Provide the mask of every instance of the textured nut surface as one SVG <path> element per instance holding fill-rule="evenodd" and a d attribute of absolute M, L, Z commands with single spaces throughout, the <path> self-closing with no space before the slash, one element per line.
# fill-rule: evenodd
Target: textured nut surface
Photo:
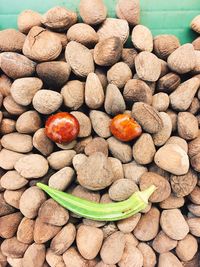
<path fill-rule="evenodd" d="M 109 148 L 110 151 L 113 156 L 118 159 L 123 163 L 127 163 L 131 161 L 132 157 L 132 153 L 130 145 L 127 144 L 120 141 L 113 137 L 109 137 L 111 138 L 107 139 L 108 144 Z"/>
<path fill-rule="evenodd" d="M 123 94 L 125 101 L 132 103 L 135 102 L 143 102 L 149 104 L 153 103 L 152 102 L 152 91 L 148 85 L 143 81 L 138 79 L 129 79 L 125 85 L 124 89 Z"/>
<path fill-rule="evenodd" d="M 70 185 L 74 178 L 74 170 L 70 167 L 64 167 L 51 176 L 48 183 L 50 187 L 55 188 L 55 189 L 63 191 Z"/>
<path fill-rule="evenodd" d="M 14 100 L 11 95 L 9 95 L 5 97 L 3 101 L 3 105 L 6 111 L 12 115 L 20 115 L 27 110 L 27 108 L 21 105 L 17 104 Z"/>
<path fill-rule="evenodd" d="M 108 70 L 107 75 L 108 82 L 115 85 L 119 88 L 123 88 L 126 83 L 126 82 L 132 78 L 132 73 L 130 68 L 126 63 L 122 62 L 119 62 L 114 65 Z"/>
<path fill-rule="evenodd" d="M 42 88 L 42 82 L 39 78 L 33 77 L 26 77 L 28 78 L 23 78 L 15 80 L 12 85 L 11 88 L 11 94 L 15 102 L 21 105 L 26 106 L 30 104 L 36 92 Z"/>
<path fill-rule="evenodd" d="M 188 226 L 189 224 L 189 229 L 191 234 L 197 237 L 200 237 L 200 218 L 198 217 L 193 217 L 195 218 L 190 218 L 187 220 Z"/>
<path fill-rule="evenodd" d="M 62 49 L 62 45 L 60 40 L 56 35 L 49 31 L 43 28 L 38 26 L 33 26 L 35 27 L 32 27 L 27 36 L 25 42 L 23 46 L 23 54 L 29 58 L 40 62 L 45 61 L 52 60 L 58 57 L 61 52 Z"/>
<path fill-rule="evenodd" d="M 122 19 L 111 18 L 107 18 L 102 24 L 98 30 L 97 33 L 99 37 L 99 41 L 101 41 L 111 37 L 119 37 L 123 44 L 125 43 L 128 38 L 129 34 L 129 28 L 128 23 L 126 20 Z"/>
<path fill-rule="evenodd" d="M 168 109 L 169 105 L 169 96 L 165 93 L 161 92 L 156 94 L 155 94 L 152 99 L 152 106 L 160 112 L 162 111 L 166 111 Z"/>
<path fill-rule="evenodd" d="M 153 137 L 154 144 L 157 146 L 161 146 L 165 144 L 166 142 L 170 137 L 172 130 L 172 122 L 170 117 L 167 113 L 163 112 L 160 112 L 159 114 L 162 120 L 162 122 L 163 126 L 159 132 L 154 134 Z"/>
<path fill-rule="evenodd" d="M 80 15 L 84 22 L 91 25 L 94 25 L 102 23 L 106 18 L 107 14 L 107 9 L 102 0 L 95 0 L 91 2 L 90 0 L 81 0 L 80 2 L 79 9 Z"/>
<path fill-rule="evenodd" d="M 103 232 L 102 230 L 95 227 L 83 225 L 81 225 L 78 229 L 76 239 L 78 249 L 81 255 L 86 259 L 93 259 L 96 257 L 100 250 L 103 240 Z"/>
<path fill-rule="evenodd" d="M 95 152 L 97 153 L 94 153 L 85 160 L 81 166 L 81 168 L 78 168 L 77 173 L 77 178 L 80 184 L 87 189 L 96 190 L 102 189 L 108 186 L 112 183 L 114 176 L 113 178 L 113 173 L 111 167 L 111 165 L 107 158 L 104 154 L 100 152 Z M 93 177 L 92 181 L 91 177 Z"/>
<path fill-rule="evenodd" d="M 53 151 L 54 145 L 52 141 L 46 136 L 45 132 L 45 128 L 40 128 L 34 133 L 33 138 L 33 145 L 42 155 L 47 156 Z"/>
<path fill-rule="evenodd" d="M 157 188 L 157 189 L 152 195 L 150 198 L 150 201 L 153 202 L 160 202 L 168 198 L 171 192 L 171 190 L 169 182 L 163 177 L 162 176 L 152 172 L 146 172 L 141 176 L 139 184 L 140 184 L 140 189 L 143 190 L 147 189 L 151 184 L 154 184 Z"/>
<path fill-rule="evenodd" d="M 39 210 L 38 215 L 41 221 L 54 225 L 61 226 L 67 223 L 69 216 L 68 211 L 62 207 L 56 202 L 52 199 L 48 199 L 42 204 Z"/>
<path fill-rule="evenodd" d="M 122 52 L 122 43 L 119 37 L 111 37 L 101 41 L 95 46 L 94 51 L 94 60 L 97 65 L 104 66 L 109 66 L 113 65 L 120 59 Z"/>
<path fill-rule="evenodd" d="M 25 253 L 22 261 L 23 265 L 24 266 L 28 266 L 33 267 L 37 265 L 38 267 L 42 267 L 44 263 L 45 259 L 45 251 L 46 253 L 45 245 L 41 244 L 32 243 L 28 248 Z"/>
<path fill-rule="evenodd" d="M 153 140 L 150 134 L 146 133 L 143 133 L 137 140 L 133 146 L 133 157 L 136 162 L 143 165 L 148 164 L 152 162 L 155 154 L 156 152 L 155 146 L 153 142 Z"/>
<path fill-rule="evenodd" d="M 28 110 L 30 111 L 25 112 L 19 116 L 16 122 L 16 129 L 19 133 L 30 134 L 31 134 L 37 131 L 41 126 L 41 119 L 38 113 L 39 112 L 37 112 L 33 110 Z"/>
<path fill-rule="evenodd" d="M 54 30 L 63 31 L 67 30 L 69 27 L 76 23 L 77 19 L 77 14 L 74 12 L 69 10 L 64 7 L 60 6 L 57 6 L 50 9 L 42 16 L 41 20 L 42 24 L 43 24 L 49 28 Z"/>
<path fill-rule="evenodd" d="M 70 64 L 71 67 L 73 72 L 77 75 L 82 77 L 86 77 L 90 72 L 94 72 L 94 64 L 93 60 L 92 55 L 89 49 L 81 44 L 75 41 L 72 41 L 68 43 L 66 47 L 65 54 L 66 61 Z"/>
<path fill-rule="evenodd" d="M 190 140 L 194 139 L 198 136 L 199 130 L 197 118 L 192 114 L 188 112 L 179 112 L 178 115 L 177 125 L 178 127 L 178 132 L 179 136 L 186 140 Z"/>
<path fill-rule="evenodd" d="M 24 154 L 12 151 L 6 149 L 2 149 L 0 152 L 0 167 L 6 170 L 11 170 L 13 169 L 16 162 L 22 157 L 24 157 Z"/>
<path fill-rule="evenodd" d="M 105 111 L 106 109 L 107 114 L 112 115 L 114 115 L 113 116 L 124 112 L 126 108 L 126 105 L 122 95 L 120 91 L 117 87 L 117 86 L 113 84 L 110 84 L 107 86 L 105 100 L 104 105 Z"/>
<path fill-rule="evenodd" d="M 171 194 L 168 198 L 163 201 L 159 203 L 159 206 L 163 209 L 170 209 L 179 208 L 183 206 L 185 202 L 184 198 L 182 197 L 177 197 L 173 194 Z"/>
<path fill-rule="evenodd" d="M 176 144 L 180 146 L 187 154 L 188 152 L 188 145 L 186 141 L 184 139 L 177 136 L 172 136 L 167 140 L 166 144 Z"/>
<path fill-rule="evenodd" d="M 119 262 L 121 260 L 125 246 L 125 239 L 124 234 L 119 231 L 117 231 L 106 238 L 102 246 L 100 253 L 101 259 L 107 264 L 115 264 Z"/>
<path fill-rule="evenodd" d="M 97 152 L 101 152 L 105 154 L 105 156 L 108 156 L 108 145 L 105 139 L 104 139 L 100 137 L 96 137 L 92 139 L 85 147 L 84 151 L 87 156 L 89 156 L 94 153 Z M 113 169 L 115 166 L 114 167 L 115 162 L 112 161 L 113 163 Z M 116 167 L 118 168 L 118 164 Z"/>
<path fill-rule="evenodd" d="M 63 255 L 63 259 L 66 267 L 75 267 L 79 266 L 83 267 L 87 267 L 87 265 L 86 261 L 78 252 L 74 247 L 72 247 L 68 249 Z"/>
<path fill-rule="evenodd" d="M 109 196 L 112 200 L 117 201 L 122 201 L 130 197 L 134 192 L 138 191 L 138 187 L 132 180 L 128 179 L 119 179 L 113 183 L 110 187 L 108 193 L 109 191 Z"/>
<path fill-rule="evenodd" d="M 166 210 L 162 211 L 160 221 L 161 227 L 164 232 L 171 238 L 175 240 L 182 240 L 187 235 L 189 231 L 189 227 L 182 214 L 180 210 L 176 209 L 169 209 L 171 210 Z"/>
<path fill-rule="evenodd" d="M 24 217 L 21 221 L 18 227 L 17 232 L 17 239 L 21 242 L 22 242 L 26 244 L 31 244 L 33 241 L 33 234 L 35 221 L 31 219 Z"/>
<path fill-rule="evenodd" d="M 25 10 L 21 12 L 18 17 L 17 24 L 19 31 L 23 33 L 28 33 L 30 29 L 34 26 L 41 26 L 41 16 L 38 12 L 31 10 Z"/>
<path fill-rule="evenodd" d="M 69 64 L 66 62 L 56 61 L 52 61 L 54 62 L 44 62 L 37 65 L 36 70 L 37 73 L 41 80 L 46 84 L 53 88 L 58 88 L 62 86 L 67 82 L 71 72 L 71 68 Z"/>
<path fill-rule="evenodd" d="M 86 80 L 85 89 L 85 102 L 88 107 L 92 109 L 97 109 L 101 107 L 104 101 L 104 91 L 101 83 L 98 77 L 95 73 L 89 73 Z"/>
<path fill-rule="evenodd" d="M 151 82 L 153 82 L 157 81 L 160 75 L 161 71 L 161 63 L 159 59 L 153 54 L 149 52 L 145 51 L 143 51 L 138 54 L 135 59 L 135 66 L 137 75 L 143 80 Z"/>
<path fill-rule="evenodd" d="M 180 76 L 178 74 L 171 72 L 169 73 L 168 73 L 159 79 L 157 84 L 158 90 L 164 92 L 168 93 L 173 91 L 180 85 L 181 81 Z"/>
<path fill-rule="evenodd" d="M 91 133 L 91 122 L 89 117 L 82 112 L 76 111 L 71 112 L 71 114 L 78 120 L 80 127 L 79 134 L 78 132 L 78 137 L 86 137 L 90 135 Z"/>
<path fill-rule="evenodd" d="M 92 110 L 89 115 L 90 117 L 93 129 L 99 136 L 103 138 L 107 138 L 111 136 L 110 128 L 109 127 L 111 120 L 111 119 L 107 114 L 107 113 L 97 110 Z"/>
<path fill-rule="evenodd" d="M 15 79 L 30 76 L 34 75 L 36 63 L 32 61 L 25 56 L 14 52 L 3 52 L 5 53 L 1 53 L 1 68 L 5 74 L 11 78 Z"/>
<path fill-rule="evenodd" d="M 29 135 L 19 133 L 15 132 L 3 136 L 1 140 L 1 143 L 3 147 L 12 151 L 18 152 L 21 153 L 26 153 L 31 151 L 33 147 L 32 142 L 32 137 Z"/>
<path fill-rule="evenodd" d="M 165 253 L 168 252 L 176 247 L 178 242 L 176 242 L 178 241 L 173 239 L 168 236 L 161 230 L 158 234 L 153 241 L 152 246 L 155 251 L 161 254 L 161 253 Z"/>
<path fill-rule="evenodd" d="M 7 215 L 0 217 L 0 234 L 1 238 L 7 239 L 13 237 L 15 234 L 17 230 L 19 224 L 23 216 L 22 215 L 20 212 L 15 212 L 15 213 Z"/>
<path fill-rule="evenodd" d="M 188 261 L 192 260 L 192 259 L 196 253 L 198 249 L 198 245 L 197 241 L 192 235 L 188 234 L 185 238 L 179 241 L 178 242 L 176 249 L 176 253 L 180 260 L 181 259 L 183 261 Z"/>
<path fill-rule="evenodd" d="M 3 255 L 14 258 L 22 258 L 25 252 L 28 247 L 28 245 L 18 241 L 16 237 L 11 237 L 13 238 L 6 239 L 2 242 L 1 246 L 1 250 L 3 254 Z"/>
<path fill-rule="evenodd" d="M 59 233 L 53 238 L 51 242 L 50 247 L 56 254 L 60 255 L 64 253 L 71 245 L 74 241 L 76 236 L 76 230 L 75 226 L 71 223 L 68 223 L 67 225 L 63 227 Z"/>
<path fill-rule="evenodd" d="M 163 59 L 165 59 L 180 46 L 180 43 L 178 39 L 175 35 L 171 35 L 161 34 L 163 35 L 159 35 L 154 38 L 154 51 L 157 56 Z"/>
<path fill-rule="evenodd" d="M 187 173 L 189 169 L 189 160 L 187 155 L 185 151 L 179 146 L 175 144 L 166 144 L 157 151 L 155 155 L 154 160 L 157 166 L 171 173 L 178 175 L 182 175 Z"/>
<path fill-rule="evenodd" d="M 16 190 L 21 188 L 27 184 L 28 182 L 27 180 L 15 171 L 13 170 L 14 171 L 9 171 L 4 174 L 1 178 L 0 183 L 3 188 L 10 190 Z"/>
<path fill-rule="evenodd" d="M 165 267 L 172 266 L 181 267 L 183 266 L 181 262 L 179 260 L 174 254 L 170 252 L 165 252 L 167 253 L 160 254 L 158 262 L 158 267 Z"/>
<path fill-rule="evenodd" d="M 19 159 L 15 164 L 15 169 L 24 177 L 30 179 L 30 178 L 35 179 L 36 179 L 43 176 L 47 173 L 49 167 L 48 164 L 47 160 L 42 156 L 38 154 L 29 154 L 31 155 L 27 155 Z"/>
<path fill-rule="evenodd" d="M 138 102 L 134 104 L 132 108 L 132 114 L 133 116 L 138 122 L 142 127 L 143 129 L 149 133 L 156 133 L 160 131 L 163 126 L 163 124 L 162 120 L 158 111 L 151 106 L 147 104 L 140 102 Z"/>
<path fill-rule="evenodd" d="M 12 84 L 10 79 L 5 75 L 4 74 L 0 74 L 0 93 L 4 96 L 8 96 L 10 92 L 11 84 Z"/>
<path fill-rule="evenodd" d="M 136 184 L 138 184 L 141 177 L 146 171 L 147 173 L 147 168 L 143 166 L 138 164 L 134 161 L 131 162 L 126 164 L 123 164 L 124 176 L 125 178 L 133 180 Z"/>
<path fill-rule="evenodd" d="M 133 231 L 140 219 L 141 215 L 141 213 L 138 213 L 128 218 L 121 220 L 117 222 L 117 226 L 121 232 L 126 233 L 124 234 L 131 233 Z"/>
<path fill-rule="evenodd" d="M 61 151 L 57 151 L 50 154 L 48 158 L 47 157 L 50 167 L 56 170 L 59 170 L 65 167 L 66 166 L 70 166 L 72 164 L 72 160 L 76 153 L 74 150 L 65 150 Z"/>
<path fill-rule="evenodd" d="M 168 65 L 170 68 L 172 70 L 178 73 L 183 74 L 188 72 L 194 69 L 196 60 L 194 50 L 194 48 L 192 44 L 184 44 L 178 48 L 172 53 L 170 55 L 167 60 L 168 64 Z"/>
<path fill-rule="evenodd" d="M 80 107 L 81 107 L 84 101 L 84 83 L 77 80 L 71 80 L 73 81 L 68 81 L 65 85 L 61 90 L 61 94 L 63 97 L 64 105 L 69 108 L 75 110 L 76 110 Z"/>
<path fill-rule="evenodd" d="M 155 266 L 157 261 L 156 260 L 156 256 L 154 251 L 153 250 L 148 244 L 141 242 L 140 244 L 139 242 L 138 248 L 141 252 L 143 256 L 143 266 L 146 267 L 151 267 Z"/>
<path fill-rule="evenodd" d="M 132 32 L 132 40 L 134 47 L 141 51 L 147 51 L 152 52 L 153 48 L 153 37 L 149 29 L 145 26 L 141 25 L 136 25 L 138 26 L 135 26 Z"/>
<path fill-rule="evenodd" d="M 86 46 L 87 47 L 94 47 L 94 46 L 98 41 L 99 38 L 95 30 L 90 26 L 84 23 L 80 23 L 73 25 L 67 32 L 67 39 L 70 41 L 76 41 Z"/>
<path fill-rule="evenodd" d="M 37 187 L 32 187 L 25 190 L 20 199 L 19 207 L 22 214 L 26 217 L 30 219 L 34 218 L 37 216 L 39 208 L 46 199 L 46 196 L 44 192 Z"/>
<path fill-rule="evenodd" d="M 65 267 L 65 264 L 62 256 L 57 254 L 52 250 L 51 249 L 47 249 L 46 256 L 46 263 L 47 261 L 46 265 L 42 265 L 45 266 L 54 266 Z"/>
<path fill-rule="evenodd" d="M 14 29 L 8 29 L 0 31 L 0 52 L 21 52 L 22 50 L 25 39 L 25 35 L 18 31 Z"/>
<path fill-rule="evenodd" d="M 193 30 L 198 33 L 200 33 L 200 16 L 199 15 L 195 17 L 192 21 L 190 25 Z"/>
<path fill-rule="evenodd" d="M 148 241 L 152 239 L 157 235 L 159 228 L 159 223 L 160 213 L 158 209 L 154 207 L 152 207 L 148 212 L 141 216 L 141 217 L 133 232 L 135 237 L 140 240 L 143 241 Z"/>
<path fill-rule="evenodd" d="M 139 23 L 140 17 L 140 4 L 139 0 L 133 0 L 135 1 L 129 0 L 120 0 L 117 2 L 116 9 L 116 13 L 118 18 L 127 20 L 130 25 L 134 26 Z"/>

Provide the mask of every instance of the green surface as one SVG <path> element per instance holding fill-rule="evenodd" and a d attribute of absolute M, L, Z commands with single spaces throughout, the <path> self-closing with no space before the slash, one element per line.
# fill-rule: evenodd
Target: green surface
<path fill-rule="evenodd" d="M 195 33 L 190 30 L 189 25 L 193 17 L 200 13 L 200 0 L 141 0 L 141 24 L 148 26 L 152 31 L 155 36 L 159 34 L 174 34 L 179 37 L 182 43 L 190 42 L 196 37 Z M 32 9 L 43 13 L 50 8 L 57 5 L 65 6 L 69 8 L 74 10 L 78 10 L 78 6 L 79 0 L 43 0 L 45 1 L 37 0 L 0 0 L 0 29 L 15 27 L 16 28 L 17 15 L 24 9 Z M 118 0 L 104 0 L 108 8 L 108 16 L 115 17 L 115 5 Z"/>

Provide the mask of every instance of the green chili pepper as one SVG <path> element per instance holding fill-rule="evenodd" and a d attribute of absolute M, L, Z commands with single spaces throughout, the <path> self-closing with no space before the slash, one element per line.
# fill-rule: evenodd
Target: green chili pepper
<path fill-rule="evenodd" d="M 37 183 L 37 186 L 43 190 L 51 197 L 62 206 L 76 214 L 89 219 L 100 221 L 114 221 L 124 219 L 129 217 L 137 213 L 146 208 L 148 204 L 148 200 L 151 195 L 156 189 L 156 188 L 153 184 L 147 189 L 143 191 L 137 191 L 130 197 L 126 200 L 120 202 L 110 203 L 98 203 L 89 201 L 75 196 L 58 190 L 52 188 L 46 185 L 41 183 Z"/>

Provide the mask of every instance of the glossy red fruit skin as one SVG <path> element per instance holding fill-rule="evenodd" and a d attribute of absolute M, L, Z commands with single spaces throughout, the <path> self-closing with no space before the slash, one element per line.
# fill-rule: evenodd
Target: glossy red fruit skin
<path fill-rule="evenodd" d="M 117 114 L 112 120 L 110 126 L 110 130 L 114 137 L 115 136 L 118 140 L 123 141 L 130 141 L 141 135 L 142 131 L 142 129 L 141 127 L 130 115 L 126 114 Z"/>
<path fill-rule="evenodd" d="M 79 122 L 78 121 L 74 116 L 67 112 L 59 112 L 49 117 L 46 122 L 45 127 L 45 132 L 48 138 L 57 143 L 68 143 L 72 141 L 77 138 L 80 128 Z"/>

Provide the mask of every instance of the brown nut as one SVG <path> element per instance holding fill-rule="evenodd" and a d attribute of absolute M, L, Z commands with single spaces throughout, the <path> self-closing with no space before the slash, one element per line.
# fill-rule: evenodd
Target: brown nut
<path fill-rule="evenodd" d="M 123 48 L 122 52 L 122 56 L 121 57 L 122 61 L 128 65 L 131 69 L 134 69 L 135 65 L 135 58 L 137 55 L 137 51 L 135 49 L 131 48 Z"/>
<path fill-rule="evenodd" d="M 171 72 L 165 75 L 161 78 L 158 80 L 157 87 L 159 91 L 162 91 L 167 93 L 171 93 L 173 91 L 180 85 L 181 81 L 180 76 L 178 74 Z"/>
<path fill-rule="evenodd" d="M 98 35 L 94 29 L 91 26 L 84 23 L 80 23 L 73 25 L 67 32 L 67 39 L 70 41 L 75 41 L 80 43 L 87 47 L 91 48 L 92 47 L 97 43 L 99 39 Z"/>
<path fill-rule="evenodd" d="M 178 127 L 178 132 L 179 136 L 186 140 L 192 140 L 198 137 L 199 129 L 198 125 L 198 121 L 196 117 L 192 114 L 188 112 L 179 112 L 178 115 L 177 125 Z"/>
<path fill-rule="evenodd" d="M 21 52 L 23 47 L 23 45 L 25 41 L 26 36 L 20 32 L 14 29 L 8 29 L 0 31 L 0 52 Z"/>
<path fill-rule="evenodd" d="M 116 7 L 116 11 L 117 17 L 121 19 L 125 19 L 131 26 L 134 26 L 138 24 L 140 20 L 140 4 L 139 0 L 119 0 L 117 3 Z"/>
<path fill-rule="evenodd" d="M 59 88 L 65 84 L 67 82 L 71 72 L 71 68 L 69 64 L 66 62 L 56 61 L 52 61 L 54 62 L 44 62 L 37 65 L 36 70 L 37 73 L 40 78 L 44 83 L 53 88 Z"/>
<path fill-rule="evenodd" d="M 200 33 L 200 16 L 199 15 L 195 17 L 192 21 L 190 25 L 193 30 L 198 33 Z"/>
<path fill-rule="evenodd" d="M 154 82 L 158 80 L 160 76 L 161 72 L 161 63 L 159 59 L 153 54 L 149 52 L 145 51 L 143 51 L 138 54 L 135 59 L 135 64 L 136 72 L 140 79 L 151 82 Z"/>
<path fill-rule="evenodd" d="M 50 9 L 42 16 L 41 21 L 45 26 L 56 31 L 64 31 L 71 27 L 71 26 L 77 22 L 77 14 L 74 12 L 69 10 L 64 7 L 60 6 L 57 6 Z"/>
<path fill-rule="evenodd" d="M 97 33 L 99 37 L 99 41 L 102 41 L 108 38 L 113 37 L 119 37 L 123 44 L 127 41 L 129 34 L 129 27 L 127 21 L 122 19 L 111 18 L 107 18 L 102 24 L 98 30 Z"/>
<path fill-rule="evenodd" d="M 9 95 L 10 94 L 10 90 L 12 82 L 11 81 L 6 75 L 2 74 L 0 74 L 0 92 L 4 97 Z"/>
<path fill-rule="evenodd" d="M 151 105 L 152 101 L 152 91 L 148 85 L 143 81 L 138 79 L 129 79 L 125 85 L 124 89 L 123 94 L 125 101 L 127 101 L 131 103 L 136 102 L 143 102 L 148 104 Z"/>
<path fill-rule="evenodd" d="M 173 191 L 177 197 L 182 197 L 188 195 L 192 192 L 195 187 L 197 183 L 197 174 L 193 170 L 189 170 L 189 171 L 187 174 L 179 176 L 172 175 L 170 178 L 170 180 L 171 186 Z"/>
<path fill-rule="evenodd" d="M 111 37 L 109 38 L 99 42 L 95 47 L 94 50 L 94 59 L 95 63 L 101 66 L 110 66 L 114 64 L 120 59 L 122 52 L 122 43 L 119 37 Z"/>
<path fill-rule="evenodd" d="M 94 72 L 94 64 L 93 60 L 92 55 L 89 49 L 81 44 L 75 41 L 72 41 L 68 43 L 66 47 L 65 54 L 66 61 L 70 64 L 71 67 L 73 72 L 77 75 L 81 77 L 86 77 L 90 72 Z"/>
<path fill-rule="evenodd" d="M 60 55 L 62 49 L 62 45 L 60 40 L 56 35 L 49 31 L 43 28 L 38 26 L 33 26 L 35 27 L 32 27 L 27 36 L 23 47 L 23 54 L 32 59 L 38 61 L 45 61 L 52 60 L 56 58 Z"/>
<path fill-rule="evenodd" d="M 14 79 L 21 78 L 29 76 L 33 76 L 35 69 L 36 63 L 32 61 L 23 55 L 17 53 L 11 52 L 5 52 L 0 54 L 1 68 L 6 75 Z"/>
<path fill-rule="evenodd" d="M 147 189 L 151 184 L 154 184 L 157 188 L 157 189 L 152 195 L 150 198 L 150 201 L 154 203 L 159 202 L 160 202 L 166 199 L 170 196 L 171 190 L 169 182 L 162 176 L 152 172 L 145 172 L 141 177 L 139 182 L 140 186 L 140 189 L 143 190 Z"/>
<path fill-rule="evenodd" d="M 134 27 L 132 33 L 132 42 L 135 48 L 139 50 L 140 51 L 147 51 L 152 52 L 153 48 L 153 37 L 151 32 L 146 26 L 140 25 L 138 25 Z"/>
<path fill-rule="evenodd" d="M 91 25 L 94 25 L 102 23 L 106 18 L 107 14 L 107 9 L 102 0 L 95 0 L 91 2 L 90 0 L 81 0 L 79 5 L 79 9 L 80 15 L 84 22 Z"/>
<path fill-rule="evenodd" d="M 25 10 L 19 14 L 17 22 L 18 28 L 20 32 L 27 34 L 32 27 L 37 26 L 41 26 L 41 20 L 42 16 L 37 12 L 32 10 Z"/>
<path fill-rule="evenodd" d="M 154 38 L 154 51 L 156 55 L 160 58 L 165 59 L 180 46 L 180 43 L 178 39 L 175 35 L 170 35 L 162 34 L 164 35 L 159 35 Z"/>
<path fill-rule="evenodd" d="M 171 53 L 167 60 L 169 68 L 173 71 L 178 72 L 176 73 L 182 74 L 186 73 L 194 69 L 196 63 L 196 59 L 193 45 L 191 44 L 184 44 Z"/>

